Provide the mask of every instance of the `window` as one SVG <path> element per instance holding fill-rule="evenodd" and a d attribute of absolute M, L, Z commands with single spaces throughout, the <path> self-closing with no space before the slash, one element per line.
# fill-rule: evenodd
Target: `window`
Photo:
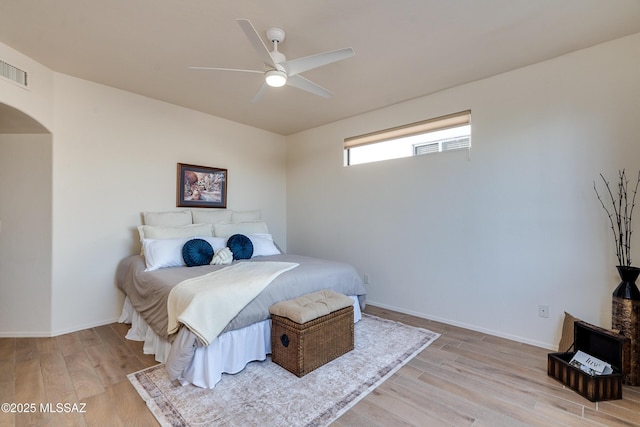
<path fill-rule="evenodd" d="M 406 125 L 349 138 L 344 140 L 344 158 L 345 166 L 419 155 L 462 149 L 469 149 L 471 145 L 471 113 L 470 110 Z"/>

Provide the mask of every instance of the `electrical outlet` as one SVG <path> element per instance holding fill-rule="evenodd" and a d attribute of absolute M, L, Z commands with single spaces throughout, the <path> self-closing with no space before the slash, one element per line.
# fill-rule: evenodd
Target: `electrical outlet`
<path fill-rule="evenodd" d="M 544 318 L 548 318 L 549 316 L 549 306 L 545 305 L 538 305 L 538 316 Z"/>
<path fill-rule="evenodd" d="M 368 274 L 364 274 L 363 277 L 363 283 L 366 285 L 370 285 L 370 276 Z"/>

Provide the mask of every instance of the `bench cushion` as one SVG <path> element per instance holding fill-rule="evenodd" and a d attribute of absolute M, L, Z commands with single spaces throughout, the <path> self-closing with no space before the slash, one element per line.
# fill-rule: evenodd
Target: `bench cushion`
<path fill-rule="evenodd" d="M 270 307 L 271 314 L 287 318 L 297 323 L 302 324 L 346 307 L 353 305 L 354 301 L 349 297 L 331 290 L 327 289 L 304 295 L 294 299 L 277 303 Z"/>

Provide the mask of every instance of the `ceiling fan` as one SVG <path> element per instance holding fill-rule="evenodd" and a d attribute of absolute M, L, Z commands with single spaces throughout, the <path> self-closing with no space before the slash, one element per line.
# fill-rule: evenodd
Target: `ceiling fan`
<path fill-rule="evenodd" d="M 330 91 L 311 81 L 301 76 L 300 73 L 354 56 L 356 52 L 351 48 L 345 48 L 287 61 L 285 55 L 278 51 L 278 45 L 285 39 L 285 32 L 280 28 L 269 28 L 266 33 L 269 41 L 273 43 L 273 50 L 269 51 L 262 39 L 249 20 L 245 19 L 237 19 L 238 23 L 265 65 L 265 70 L 255 70 L 209 67 L 188 67 L 191 69 L 200 70 L 231 71 L 263 74 L 265 81 L 251 102 L 257 102 L 268 87 L 279 87 L 287 85 L 297 88 L 322 97 L 329 98 L 333 95 Z"/>

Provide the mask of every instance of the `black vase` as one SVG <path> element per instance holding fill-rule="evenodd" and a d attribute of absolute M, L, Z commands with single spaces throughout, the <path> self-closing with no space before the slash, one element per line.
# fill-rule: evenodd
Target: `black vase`
<path fill-rule="evenodd" d="M 622 266 L 617 266 L 617 268 L 621 281 L 613 293 L 614 297 L 633 300 L 640 300 L 640 291 L 636 285 L 635 282 L 640 274 L 640 268 L 636 267 Z"/>

